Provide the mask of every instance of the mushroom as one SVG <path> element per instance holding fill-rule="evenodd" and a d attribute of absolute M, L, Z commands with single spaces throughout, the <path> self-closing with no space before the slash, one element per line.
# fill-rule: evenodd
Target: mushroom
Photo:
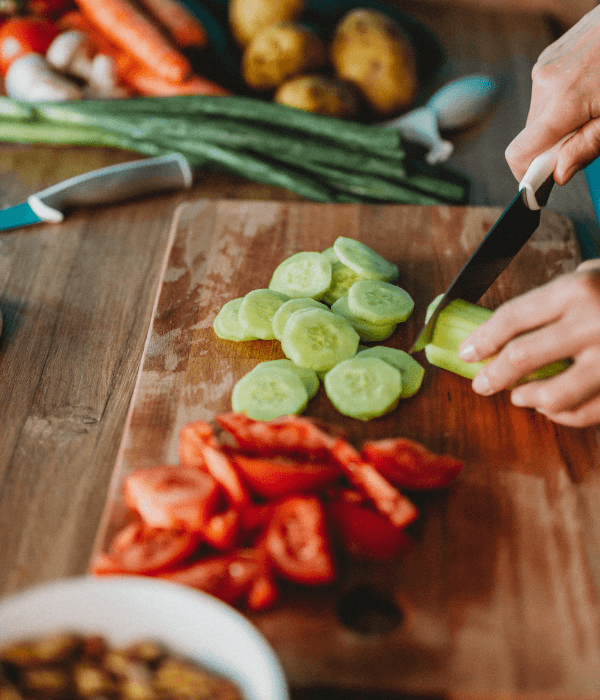
<path fill-rule="evenodd" d="M 46 52 L 46 58 L 51 65 L 60 72 L 88 80 L 92 69 L 92 61 L 89 48 L 88 37 L 84 32 L 77 30 L 70 30 L 61 33 L 53 40 Z"/>
<path fill-rule="evenodd" d="M 103 99 L 110 99 L 123 98 L 129 96 L 129 91 L 124 87 L 119 85 L 115 67 L 115 62 L 113 58 L 105 54 L 100 53 L 95 55 L 91 63 L 91 67 L 85 92 L 87 97 Z"/>
<path fill-rule="evenodd" d="M 56 71 L 43 55 L 36 53 L 28 53 L 16 59 L 10 66 L 5 77 L 5 89 L 9 97 L 16 99 L 31 101 L 60 101 L 81 99 L 83 95 L 82 88 L 72 80 Z"/>

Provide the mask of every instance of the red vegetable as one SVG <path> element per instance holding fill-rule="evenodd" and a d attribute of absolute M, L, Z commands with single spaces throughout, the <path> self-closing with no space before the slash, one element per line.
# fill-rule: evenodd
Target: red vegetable
<path fill-rule="evenodd" d="M 92 563 L 91 571 L 97 575 L 118 573 L 131 574 L 153 574 L 173 566 L 189 556 L 198 546 L 200 541 L 197 533 L 183 530 L 166 530 L 150 528 L 140 521 L 134 521 L 123 528 L 115 537 L 109 547 L 108 552 L 99 554 Z"/>
<path fill-rule="evenodd" d="M 27 0 L 27 9 L 28 13 L 36 15 L 49 15 L 57 18 L 58 16 L 72 7 L 73 3 L 71 0 Z"/>
<path fill-rule="evenodd" d="M 278 573 L 288 580 L 299 583 L 313 585 L 329 583 L 335 578 L 335 572 L 329 539 L 327 532 L 324 510 L 320 500 L 314 496 L 298 496 L 287 498 L 278 504 L 267 530 L 264 540 L 265 547 Z"/>
<path fill-rule="evenodd" d="M 245 480 L 256 494 L 265 498 L 277 498 L 291 494 L 312 491 L 331 483 L 339 476 L 341 472 L 338 466 L 328 463 L 316 463 L 291 459 L 284 457 L 255 457 L 237 453 L 232 455 L 233 464 L 241 473 Z"/>
<path fill-rule="evenodd" d="M 160 466 L 133 471 L 126 476 L 123 483 L 123 493 L 126 504 L 138 512 L 142 519 L 149 527 L 160 528 L 185 529 L 193 531 L 201 531 L 216 510 L 219 493 L 217 482 L 208 474 L 200 470 L 177 466 Z"/>
<path fill-rule="evenodd" d="M 0 24 L 0 72 L 5 75 L 13 61 L 22 56 L 29 53 L 36 53 L 45 54 L 49 46 L 59 33 L 57 25 L 51 20 L 35 17 L 15 16 Z"/>
<path fill-rule="evenodd" d="M 436 489 L 449 486 L 456 480 L 463 467 L 463 462 L 449 455 L 439 455 L 432 452 L 417 442 L 404 438 L 392 438 L 376 441 L 369 441 L 362 446 L 361 457 L 375 466 L 378 471 L 392 483 L 401 488 L 418 490 L 423 489 Z"/>

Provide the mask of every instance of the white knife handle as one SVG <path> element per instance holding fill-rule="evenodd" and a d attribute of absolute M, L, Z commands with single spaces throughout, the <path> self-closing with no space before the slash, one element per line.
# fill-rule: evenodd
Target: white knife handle
<path fill-rule="evenodd" d="M 138 160 L 106 167 L 76 176 L 63 181 L 30 196 L 27 200 L 32 210 L 40 219 L 51 222 L 60 222 L 64 219 L 63 210 L 75 206 L 85 206 L 125 200 L 140 195 L 160 191 L 189 188 L 193 180 L 193 172 L 184 156 L 178 153 Z"/>
<path fill-rule="evenodd" d="M 577 132 L 575 130 L 564 137 L 552 147 L 546 151 L 538 155 L 531 163 L 519 185 L 519 190 L 525 190 L 526 204 L 530 210 L 537 210 L 541 209 L 544 203 L 540 204 L 537 197 L 538 192 L 542 186 L 553 174 L 557 162 L 559 150 L 565 142 Z"/>

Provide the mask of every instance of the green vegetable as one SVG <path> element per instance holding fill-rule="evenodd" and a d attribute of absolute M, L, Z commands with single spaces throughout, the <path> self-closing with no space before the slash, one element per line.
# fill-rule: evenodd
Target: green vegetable
<path fill-rule="evenodd" d="M 396 329 L 396 322 L 378 324 L 359 318 L 351 311 L 348 305 L 348 297 L 345 296 L 340 298 L 330 307 L 333 312 L 342 316 L 349 322 L 359 335 L 360 339 L 366 342 L 380 342 L 390 337 Z"/>
<path fill-rule="evenodd" d="M 353 270 L 340 261 L 336 255 L 336 260 L 331 262 L 332 268 L 332 277 L 330 286 L 322 297 L 322 301 L 332 306 L 339 298 L 347 295 L 350 288 L 354 283 L 364 278 L 358 273 Z"/>
<path fill-rule="evenodd" d="M 241 325 L 239 318 L 239 310 L 244 298 L 242 297 L 227 302 L 221 309 L 216 316 L 213 322 L 213 328 L 217 336 L 223 339 L 235 341 L 239 342 L 257 339 L 257 336 L 250 333 Z"/>
<path fill-rule="evenodd" d="M 274 339 L 272 319 L 279 307 L 289 299 L 288 295 L 269 289 L 256 289 L 245 295 L 238 310 L 239 321 L 243 329 L 248 333 L 262 339 Z"/>
<path fill-rule="evenodd" d="M 312 369 L 298 366 L 290 360 L 286 358 L 261 362 L 250 372 L 256 372 L 265 371 L 270 372 L 272 368 L 286 367 L 297 373 L 305 386 L 309 399 L 313 398 L 316 394 L 319 388 L 320 384 L 316 371 Z"/>
<path fill-rule="evenodd" d="M 404 289 L 389 283 L 377 280 L 361 280 L 351 286 L 348 292 L 348 305 L 351 312 L 359 318 L 375 323 L 395 323 L 404 322 L 412 313 L 414 306 L 414 301 Z"/>
<path fill-rule="evenodd" d="M 365 421 L 382 415 L 393 409 L 397 404 L 402 391 L 401 375 L 397 369 L 383 360 L 373 357 L 366 357 L 362 354 L 337 364 L 324 376 L 324 386 L 328 397 L 340 413 Z"/>
<path fill-rule="evenodd" d="M 401 372 L 402 388 L 401 398 L 407 398 L 414 395 L 420 388 L 424 377 L 425 369 L 409 354 L 399 349 L 385 346 L 374 346 L 369 348 L 359 349 L 360 357 L 376 357 L 390 364 Z"/>
<path fill-rule="evenodd" d="M 178 152 L 184 155 L 193 168 L 227 172 L 272 186 L 284 187 L 314 201 L 341 202 L 463 203 L 467 194 L 467 183 L 451 173 L 412 161 L 405 151 L 400 134 L 396 130 L 337 119 L 247 97 L 217 97 L 181 96 L 160 98 L 134 98 L 118 100 L 84 100 L 53 103 L 28 103 L 0 97 L 0 140 L 19 143 L 104 146 L 123 149 L 147 156 Z"/>
<path fill-rule="evenodd" d="M 269 284 L 269 289 L 284 293 L 292 298 L 309 297 L 319 300 L 330 286 L 332 273 L 331 263 L 319 252 L 299 252 L 287 258 L 276 267 Z"/>
<path fill-rule="evenodd" d="M 318 371 L 330 369 L 338 363 L 355 355 L 358 347 L 359 335 L 345 318 L 328 310 L 316 309 L 303 309 L 293 313 L 285 324 L 281 341 L 282 349 L 287 358 L 292 360 L 297 365 L 314 369 Z"/>
<path fill-rule="evenodd" d="M 291 314 L 295 311 L 308 308 L 320 308 L 328 311 L 327 305 L 308 297 L 295 298 L 285 302 L 277 311 L 273 317 L 272 322 L 274 335 L 279 341 L 281 339 L 285 325 Z"/>
<path fill-rule="evenodd" d="M 334 242 L 334 250 L 340 261 L 360 275 L 364 278 L 389 281 L 398 277 L 398 267 L 393 263 L 388 261 L 365 244 L 357 240 L 340 236 Z"/>
<path fill-rule="evenodd" d="M 235 412 L 244 413 L 255 420 L 270 420 L 283 415 L 301 413 L 306 407 L 308 400 L 308 394 L 304 383 L 296 371 L 284 366 L 271 367 L 269 371 L 252 371 L 248 373 L 237 382 L 233 389 L 232 396 L 232 407 Z"/>

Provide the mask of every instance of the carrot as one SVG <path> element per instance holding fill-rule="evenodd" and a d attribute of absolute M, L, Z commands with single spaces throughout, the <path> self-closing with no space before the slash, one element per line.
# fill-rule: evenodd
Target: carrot
<path fill-rule="evenodd" d="M 195 15 L 177 0 L 139 0 L 140 4 L 161 24 L 166 28 L 177 45 L 182 48 L 205 48 L 208 44 L 208 35 L 204 26 Z"/>
<path fill-rule="evenodd" d="M 191 74 L 191 65 L 189 61 L 163 32 L 159 26 L 130 0 L 76 0 L 77 5 L 93 24 L 105 33 L 108 39 L 133 56 L 150 70 L 172 82 L 182 82 Z"/>
<path fill-rule="evenodd" d="M 217 83 L 197 74 L 193 74 L 185 80 L 180 82 L 168 81 L 142 66 L 131 64 L 123 69 L 117 61 L 117 69 L 123 82 L 142 96 L 159 97 L 167 97 L 180 95 L 221 96 L 227 96 L 233 94 Z"/>

